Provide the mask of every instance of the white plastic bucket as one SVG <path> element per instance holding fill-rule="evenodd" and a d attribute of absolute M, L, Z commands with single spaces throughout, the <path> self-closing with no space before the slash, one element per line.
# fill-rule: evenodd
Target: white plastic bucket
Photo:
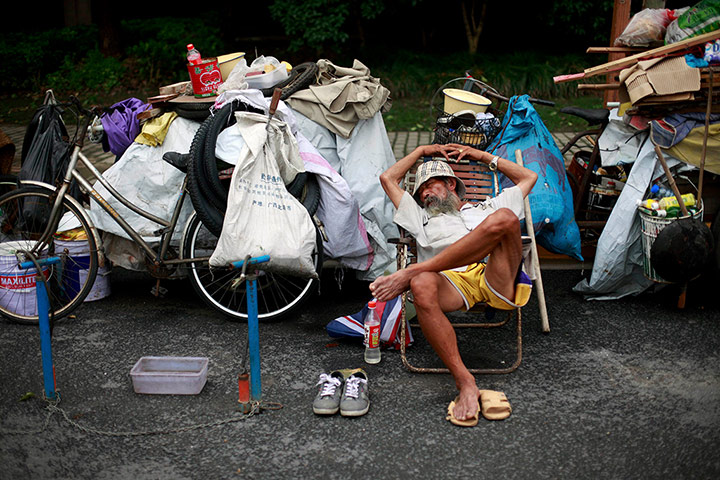
<path fill-rule="evenodd" d="M 67 262 L 65 268 L 63 276 L 63 282 L 67 288 L 76 293 L 82 284 L 87 280 L 90 256 L 87 241 L 55 240 L 55 241 L 55 251 L 58 256 L 65 253 L 72 258 L 72 262 Z M 84 302 L 99 300 L 110 295 L 109 269 L 107 266 L 99 267 L 95 281 Z"/>
<path fill-rule="evenodd" d="M 444 112 L 448 114 L 454 114 L 464 110 L 472 110 L 475 114 L 485 112 L 492 102 L 487 98 L 473 92 L 457 89 L 443 89 L 444 97 Z"/>
<path fill-rule="evenodd" d="M 19 250 L 29 248 L 28 242 L 20 241 L 0 243 L 0 305 L 4 308 L 20 315 L 31 316 L 37 314 L 36 272 L 32 269 L 25 270 L 18 267 L 18 260 L 15 254 Z M 47 279 L 49 275 L 49 267 L 43 267 L 43 274 Z M 45 258 L 44 254 L 39 258 Z"/>

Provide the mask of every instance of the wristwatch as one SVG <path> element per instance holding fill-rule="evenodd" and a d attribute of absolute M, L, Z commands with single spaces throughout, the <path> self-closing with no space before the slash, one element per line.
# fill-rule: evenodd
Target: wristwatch
<path fill-rule="evenodd" d="M 497 170 L 497 165 L 499 157 L 498 156 L 494 156 L 490 162 L 488 164 L 488 168 L 493 172 Z"/>

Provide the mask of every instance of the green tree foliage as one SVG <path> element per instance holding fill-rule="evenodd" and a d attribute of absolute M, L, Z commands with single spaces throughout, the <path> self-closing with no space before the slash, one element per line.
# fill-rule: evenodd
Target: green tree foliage
<path fill-rule="evenodd" d="M 211 21 L 204 22 L 197 18 L 155 18 L 153 19 L 131 20 L 121 22 L 122 34 L 123 39 L 132 39 L 126 50 L 127 55 L 136 60 L 133 75 L 142 77 L 149 82 L 156 83 L 166 80 L 186 79 L 187 75 L 185 68 L 187 51 L 185 46 L 192 42 L 204 57 L 211 57 L 225 53 L 223 43 L 216 29 Z"/>
<path fill-rule="evenodd" d="M 8 33 L 0 36 L 0 56 L 3 60 L 0 64 L 0 87 L 6 91 L 29 90 L 37 90 L 43 86 L 47 73 L 55 71 L 63 64 L 81 61 L 88 50 L 96 49 L 97 29 L 93 26 L 56 29 L 35 33 Z"/>
<path fill-rule="evenodd" d="M 383 0 L 365 0 L 361 2 L 350 0 L 274 0 L 269 6 L 271 16 L 282 25 L 285 33 L 290 39 L 290 51 L 296 51 L 304 47 L 308 47 L 318 50 L 329 45 L 345 43 L 349 37 L 349 20 L 368 19 L 374 19 L 383 12 L 385 5 Z"/>
<path fill-rule="evenodd" d="M 581 38 L 599 45 L 607 45 L 611 28 L 614 0 L 581 1 L 573 0 L 553 0 L 548 10 L 547 25 L 561 29 L 569 34 L 567 39 Z"/>

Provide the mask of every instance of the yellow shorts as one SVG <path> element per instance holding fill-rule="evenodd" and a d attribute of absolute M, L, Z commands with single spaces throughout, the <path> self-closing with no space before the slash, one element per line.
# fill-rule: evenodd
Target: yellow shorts
<path fill-rule="evenodd" d="M 477 303 L 483 303 L 500 310 L 509 310 L 526 305 L 529 300 L 532 288 L 532 283 L 525 273 L 521 271 L 517 275 L 515 283 L 515 297 L 512 301 L 504 297 L 489 285 L 485 277 L 485 263 L 475 263 L 467 266 L 464 271 L 447 270 L 439 273 L 445 276 L 463 297 L 466 309 L 470 308 Z"/>

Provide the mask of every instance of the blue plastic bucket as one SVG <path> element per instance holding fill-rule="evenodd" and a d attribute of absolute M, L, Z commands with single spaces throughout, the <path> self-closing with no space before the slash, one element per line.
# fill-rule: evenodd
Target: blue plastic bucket
<path fill-rule="evenodd" d="M 90 262 L 90 253 L 88 249 L 88 243 L 84 241 L 56 240 L 55 241 L 55 251 L 57 255 L 67 254 L 72 261 L 65 262 L 63 274 L 63 286 L 70 292 L 78 292 L 82 284 L 86 281 Z M 99 300 L 108 296 L 110 292 L 108 275 L 109 271 L 107 267 L 103 266 L 98 269 L 98 273 L 95 281 L 85 301 Z"/>

